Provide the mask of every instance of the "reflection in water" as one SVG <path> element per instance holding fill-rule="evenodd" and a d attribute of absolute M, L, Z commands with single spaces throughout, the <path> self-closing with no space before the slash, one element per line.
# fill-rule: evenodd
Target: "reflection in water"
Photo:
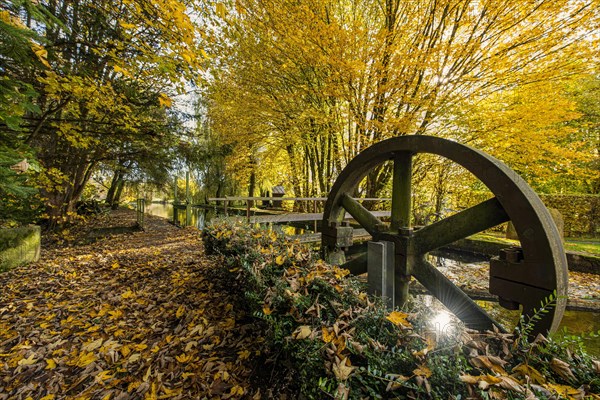
<path fill-rule="evenodd" d="M 580 336 L 589 355 L 600 356 L 600 337 L 594 337 L 589 334 L 600 331 L 600 313 L 596 312 L 576 311 L 566 311 L 558 330 L 554 335 L 559 338 L 568 335 Z M 416 295 L 415 300 L 423 305 L 422 309 L 431 312 L 425 329 L 435 334 L 437 342 L 458 340 L 457 334 L 461 331 L 463 323 L 433 296 L 425 295 Z M 477 301 L 478 305 L 482 307 L 493 318 L 500 323 L 510 331 L 519 323 L 520 310 L 507 310 L 499 306 L 498 302 L 482 301 Z"/>
<path fill-rule="evenodd" d="M 600 331 L 600 312 L 582 311 L 565 311 L 564 315 L 556 335 L 579 335 L 583 337 L 583 342 L 590 354 L 600 356 L 600 337 L 592 337 L 588 334 Z M 448 276 L 452 275 L 454 271 L 468 269 L 469 277 L 463 277 L 462 282 L 469 280 L 476 282 L 482 278 L 487 279 L 489 263 L 481 257 L 468 256 L 445 252 L 430 256 L 429 261 Z M 520 315 L 520 310 L 508 310 L 500 306 L 497 302 L 487 301 L 476 301 L 491 317 L 509 330 L 513 329 L 519 323 Z M 439 310 L 432 318 L 432 322 L 445 317 L 439 317 Z M 438 308 L 445 307 L 440 303 Z"/>

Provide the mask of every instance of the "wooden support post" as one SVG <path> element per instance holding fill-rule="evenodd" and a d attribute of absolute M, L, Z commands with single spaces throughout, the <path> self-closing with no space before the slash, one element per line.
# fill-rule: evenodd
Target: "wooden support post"
<path fill-rule="evenodd" d="M 313 200 L 313 212 L 316 213 L 317 213 L 317 200 Z M 315 233 L 317 233 L 318 228 L 317 225 L 317 221 L 316 219 L 314 220 L 313 231 Z"/>
<path fill-rule="evenodd" d="M 396 232 L 401 228 L 410 228 L 411 200 L 412 154 L 404 152 L 396 156 L 394 160 L 393 170 L 392 193 L 391 222 L 391 230 Z"/>
<path fill-rule="evenodd" d="M 224 213 L 227 218 L 228 215 L 228 200 L 225 200 L 224 203 Z"/>
<path fill-rule="evenodd" d="M 412 190 L 411 186 L 412 170 L 412 157 L 411 153 L 405 152 L 401 152 L 394 158 L 392 188 L 392 195 L 391 218 L 390 230 L 401 234 L 409 236 L 412 232 L 410 228 L 411 220 L 411 204 Z M 408 253 L 401 256 L 396 257 L 395 275 L 394 279 L 395 285 L 395 289 L 394 293 L 396 306 L 403 306 L 409 298 L 409 285 L 411 277 L 410 273 L 411 269 L 412 257 Z"/>
<path fill-rule="evenodd" d="M 246 215 L 247 221 L 249 224 L 250 220 L 250 216 L 251 200 L 247 200 L 246 203 Z"/>
<path fill-rule="evenodd" d="M 191 200 L 190 196 L 189 179 L 189 171 L 190 170 L 186 171 L 186 215 L 185 226 L 190 226 L 191 224 Z"/>
<path fill-rule="evenodd" d="M 396 287 L 394 277 L 394 243 L 389 241 L 370 241 L 368 244 L 367 267 L 368 277 L 368 290 L 370 294 L 382 297 L 384 303 L 388 309 L 392 309 L 396 306 L 395 301 L 396 296 L 395 291 Z"/>
<path fill-rule="evenodd" d="M 175 205 L 178 201 L 178 179 L 179 178 L 175 177 L 174 194 L 174 198 L 173 202 Z"/>

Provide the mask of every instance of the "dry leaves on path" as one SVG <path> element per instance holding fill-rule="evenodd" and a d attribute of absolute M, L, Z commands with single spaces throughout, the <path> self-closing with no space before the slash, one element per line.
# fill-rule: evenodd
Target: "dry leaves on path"
<path fill-rule="evenodd" d="M 149 218 L 147 231 L 107 238 L 90 245 L 46 251 L 39 262 L 0 275 L 0 399 L 120 399 L 238 398 L 252 394 L 247 381 L 253 366 L 252 359 L 257 355 L 260 338 L 252 335 L 253 326 L 239 324 L 232 298 L 211 277 L 214 261 L 204 255 L 198 231 L 194 229 L 178 229 L 159 219 Z"/>

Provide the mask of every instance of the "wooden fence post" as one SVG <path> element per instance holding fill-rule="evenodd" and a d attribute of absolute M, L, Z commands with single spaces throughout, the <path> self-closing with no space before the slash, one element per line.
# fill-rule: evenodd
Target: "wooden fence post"
<path fill-rule="evenodd" d="M 191 200 L 190 196 L 189 179 L 189 171 L 190 170 L 186 171 L 186 218 L 185 225 L 186 227 L 191 225 Z"/>

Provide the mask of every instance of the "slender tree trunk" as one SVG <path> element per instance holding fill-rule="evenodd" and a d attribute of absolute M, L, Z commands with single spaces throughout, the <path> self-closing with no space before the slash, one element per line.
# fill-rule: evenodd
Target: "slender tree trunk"
<path fill-rule="evenodd" d="M 114 198 L 112 203 L 111 206 L 112 209 L 115 210 L 118 208 L 120 201 L 125 182 L 124 179 L 120 179 L 119 183 L 118 183 Z"/>

